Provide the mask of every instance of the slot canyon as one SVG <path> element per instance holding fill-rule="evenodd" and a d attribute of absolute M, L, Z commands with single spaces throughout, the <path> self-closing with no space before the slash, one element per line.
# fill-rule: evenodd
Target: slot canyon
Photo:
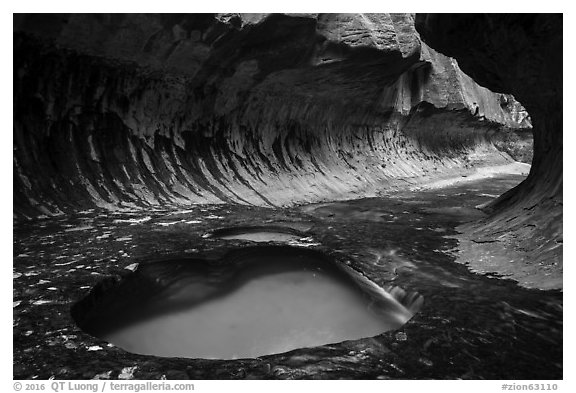
<path fill-rule="evenodd" d="M 563 379 L 563 279 L 562 14 L 13 14 L 13 378 L 22 379 Z"/>

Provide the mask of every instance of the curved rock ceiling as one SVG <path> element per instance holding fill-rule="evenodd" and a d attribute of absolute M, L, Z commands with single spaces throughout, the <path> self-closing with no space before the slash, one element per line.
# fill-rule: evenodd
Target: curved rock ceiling
<path fill-rule="evenodd" d="M 509 96 L 490 92 L 461 71 L 456 61 L 435 51 L 420 40 L 411 14 L 330 14 L 282 15 L 278 14 L 62 15 L 15 15 L 14 114 L 14 207 L 16 219 L 101 207 L 111 209 L 198 203 L 234 203 L 276 206 L 369 195 L 410 184 L 457 174 L 474 164 L 475 156 L 496 165 L 510 162 L 485 139 L 487 131 L 500 127 L 529 127 L 521 106 Z"/>

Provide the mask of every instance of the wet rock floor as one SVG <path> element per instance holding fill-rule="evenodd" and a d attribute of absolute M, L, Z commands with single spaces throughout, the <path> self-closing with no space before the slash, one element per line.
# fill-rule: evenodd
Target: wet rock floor
<path fill-rule="evenodd" d="M 336 379 L 562 379 L 562 292 L 525 289 L 496 274 L 481 275 L 470 273 L 464 265 L 454 263 L 457 241 L 452 238 L 458 225 L 483 216 L 474 206 L 488 201 L 521 181 L 522 177 L 512 174 L 421 192 L 403 192 L 372 198 L 279 209 L 225 205 L 193 206 L 186 210 L 174 209 L 118 212 L 90 211 L 14 225 L 13 302 L 14 379 Z M 373 337 L 252 359 L 218 360 L 167 358 L 132 354 L 85 333 L 76 326 L 70 314 L 70 307 L 104 281 L 117 281 L 148 261 L 165 258 L 194 256 L 216 258 L 234 249 L 262 244 L 240 239 L 224 239 L 208 235 L 215 229 L 252 226 L 289 227 L 306 235 L 283 243 L 321 251 L 356 269 L 381 286 L 395 285 L 424 295 L 423 308 L 402 328 Z"/>

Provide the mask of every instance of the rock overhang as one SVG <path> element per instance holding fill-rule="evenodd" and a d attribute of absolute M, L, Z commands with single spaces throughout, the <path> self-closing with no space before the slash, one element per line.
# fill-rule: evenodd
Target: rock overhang
<path fill-rule="evenodd" d="M 16 78 L 15 101 L 15 169 L 18 173 L 16 190 L 23 215 L 51 214 L 95 205 L 102 208 L 207 202 L 255 203 L 277 206 L 351 195 L 355 190 L 390 186 L 403 173 L 416 179 L 447 157 L 463 156 L 472 149 L 490 150 L 485 133 L 499 127 L 518 127 L 518 107 L 502 104 L 503 97 L 477 85 L 459 69 L 455 61 L 430 49 L 418 37 L 411 14 L 364 14 L 256 15 L 252 14 L 114 15 L 71 14 L 67 15 L 15 15 Z M 25 152 L 33 146 L 45 146 L 31 155 Z M 71 204 L 66 195 L 72 193 L 79 202 Z M 429 153 L 439 156 L 430 163 Z M 370 168 L 360 176 L 353 172 Z M 400 172 L 389 169 L 397 166 L 404 168 Z"/>

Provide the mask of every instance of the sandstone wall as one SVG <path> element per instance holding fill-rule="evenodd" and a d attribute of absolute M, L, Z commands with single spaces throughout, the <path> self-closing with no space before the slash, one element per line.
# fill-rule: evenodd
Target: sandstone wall
<path fill-rule="evenodd" d="M 534 156 L 530 173 L 527 179 L 515 188 L 504 194 L 486 208 L 493 213 L 491 217 L 468 228 L 479 242 L 497 237 L 509 241 L 519 250 L 530 252 L 532 259 L 543 265 L 562 265 L 563 185 L 563 123 L 562 66 L 563 18 L 561 14 L 424 14 L 417 17 L 417 26 L 426 41 L 435 48 L 450 56 L 456 57 L 464 70 L 482 85 L 500 92 L 513 94 L 529 113 L 533 124 L 534 144 Z"/>
<path fill-rule="evenodd" d="M 296 15 L 261 14 L 113 15 L 48 15 L 14 15 L 14 205 L 16 218 L 102 207 L 110 209 L 226 202 L 275 206 L 370 195 L 422 179 L 446 176 L 464 170 L 476 156 L 497 164 L 508 161 L 486 139 L 486 133 L 500 127 L 527 127 L 515 103 L 476 84 L 454 61 L 421 43 L 411 14 L 318 14 Z"/>

